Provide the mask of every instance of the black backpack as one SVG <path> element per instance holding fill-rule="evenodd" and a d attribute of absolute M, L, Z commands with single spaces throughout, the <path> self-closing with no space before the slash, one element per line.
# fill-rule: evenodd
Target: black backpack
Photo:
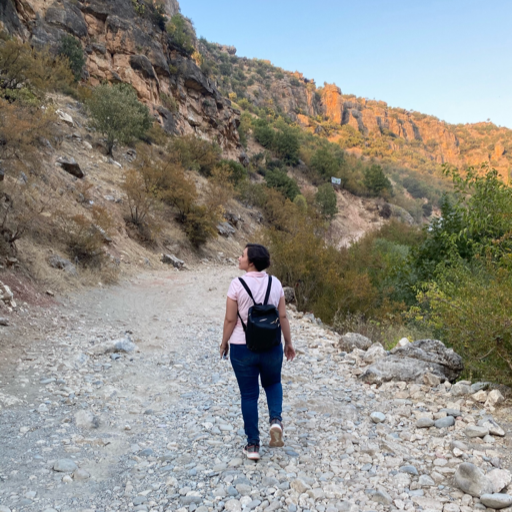
<path fill-rule="evenodd" d="M 248 315 L 247 326 L 243 321 L 239 313 L 238 314 L 245 333 L 247 348 L 254 352 L 262 352 L 267 351 L 281 343 L 281 330 L 279 314 L 277 309 L 274 305 L 268 304 L 268 301 L 271 289 L 272 278 L 269 276 L 268 286 L 263 304 L 257 304 L 246 282 L 241 277 L 239 280 L 252 300 L 254 305 L 249 308 Z"/>

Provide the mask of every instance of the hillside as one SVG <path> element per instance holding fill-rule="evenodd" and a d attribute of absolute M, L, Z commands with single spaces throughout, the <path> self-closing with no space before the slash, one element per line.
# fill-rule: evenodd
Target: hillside
<path fill-rule="evenodd" d="M 386 163 L 405 166 L 416 170 L 432 172 L 439 169 L 442 164 L 447 163 L 463 168 L 488 163 L 499 171 L 506 180 L 512 161 L 512 131 L 489 122 L 453 125 L 423 113 L 390 107 L 383 101 L 375 101 L 344 94 L 335 83 L 317 87 L 314 80 L 306 78 L 299 72 L 290 72 L 274 66 L 269 61 L 236 57 L 234 48 L 210 43 L 202 39 L 200 49 L 205 59 L 204 69 L 216 78 L 219 89 L 237 101 L 246 99 L 253 105 L 287 115 L 306 130 L 338 143 L 341 147 L 358 155 L 376 158 Z"/>

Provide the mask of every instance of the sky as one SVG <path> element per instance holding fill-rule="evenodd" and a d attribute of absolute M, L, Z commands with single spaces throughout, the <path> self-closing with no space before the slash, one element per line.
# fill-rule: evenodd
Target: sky
<path fill-rule="evenodd" d="M 193 21 L 198 35 L 210 41 L 236 46 L 238 56 L 270 60 L 275 65 L 289 71 L 301 71 L 306 78 L 314 78 L 318 87 L 326 83 L 336 83 L 344 93 L 384 101 L 390 105 L 433 115 L 449 123 L 472 123 L 490 120 L 495 124 L 512 128 L 512 0 L 316 0 L 312 1 L 296 0 L 180 0 L 181 12 Z"/>

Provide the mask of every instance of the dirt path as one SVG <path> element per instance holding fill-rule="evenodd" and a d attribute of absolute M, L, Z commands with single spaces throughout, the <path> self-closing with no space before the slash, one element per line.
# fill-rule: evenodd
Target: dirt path
<path fill-rule="evenodd" d="M 360 353 L 345 354 L 337 349 L 338 336 L 319 325 L 313 318 L 290 312 L 292 333 L 299 354 L 296 361 L 283 365 L 285 448 L 267 449 L 265 396 L 260 397 L 261 459 L 257 464 L 242 458 L 244 439 L 238 390 L 230 364 L 218 359 L 226 291 L 231 279 L 238 275 L 236 268 L 202 266 L 189 271 L 148 273 L 113 287 L 93 290 L 73 296 L 52 307 L 21 312 L 12 326 L 0 333 L 0 512 L 37 511 L 51 512 L 166 511 L 193 512 L 286 510 L 290 512 L 385 511 L 390 510 L 464 512 L 486 508 L 481 501 L 453 487 L 453 476 L 461 462 L 471 462 L 491 476 L 497 467 L 505 470 L 494 478 L 505 489 L 511 481 L 508 425 L 503 423 L 507 436 L 468 439 L 464 429 L 487 417 L 481 405 L 468 398 L 451 394 L 449 385 L 432 388 L 417 384 L 391 383 L 375 388 L 357 379 L 366 363 Z M 445 428 L 417 428 L 417 418 L 448 418 L 446 410 L 458 412 L 457 420 Z M 108 352 L 112 340 L 123 339 L 125 347 L 130 345 L 127 335 L 138 349 L 127 353 Z M 376 424 L 369 416 L 376 411 L 384 421 Z"/>

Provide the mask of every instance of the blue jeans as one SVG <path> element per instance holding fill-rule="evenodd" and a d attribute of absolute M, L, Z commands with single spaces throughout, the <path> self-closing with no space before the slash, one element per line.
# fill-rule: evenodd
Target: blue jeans
<path fill-rule="evenodd" d="M 230 358 L 238 383 L 241 395 L 241 404 L 245 430 L 248 445 L 259 445 L 258 412 L 259 385 L 258 380 L 259 375 L 266 395 L 269 412 L 269 420 L 277 419 L 282 421 L 282 410 L 283 394 L 281 380 L 281 371 L 283 360 L 283 346 L 280 344 L 269 351 L 260 353 L 251 352 L 245 345 L 230 345 Z"/>

